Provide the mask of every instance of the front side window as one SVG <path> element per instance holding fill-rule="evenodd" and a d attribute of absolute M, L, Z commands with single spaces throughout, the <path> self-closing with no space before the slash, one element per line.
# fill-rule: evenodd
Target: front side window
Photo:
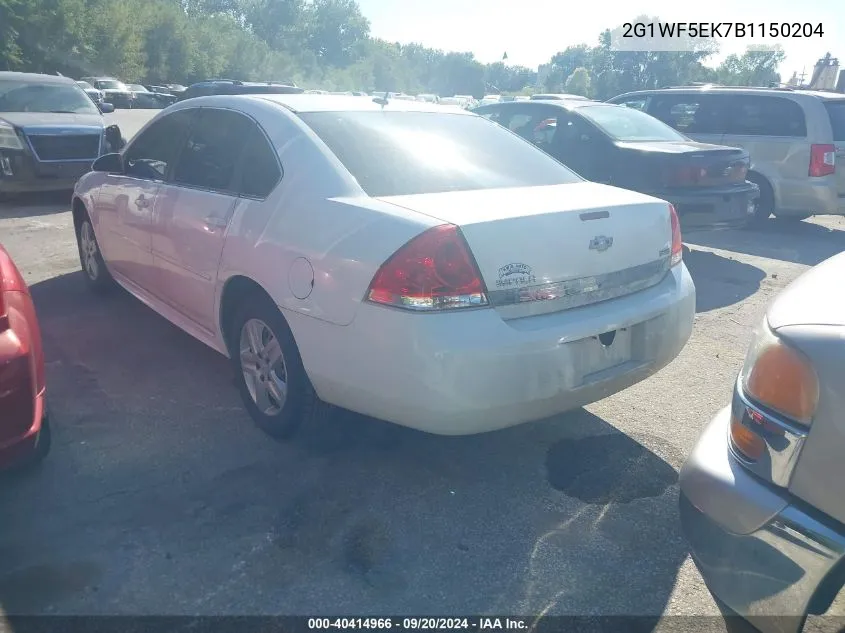
<path fill-rule="evenodd" d="M 649 95 L 641 95 L 643 96 L 632 97 L 622 100 L 613 100 L 612 103 L 641 111 L 647 111 L 647 107 L 650 100 Z"/>
<path fill-rule="evenodd" d="M 175 166 L 171 180 L 175 184 L 215 191 L 232 191 L 235 169 L 253 125 L 251 119 L 235 111 L 210 108 L 201 108 Z"/>
<path fill-rule="evenodd" d="M 36 84 L 17 80 L 5 80 L 0 80 L 0 112 L 66 113 L 79 114 L 100 114 L 88 95 L 76 84 L 53 83 Z"/>
<path fill-rule="evenodd" d="M 331 150 L 368 195 L 376 197 L 487 189 L 552 185 L 579 182 L 580 177 L 531 144 L 481 116 L 448 113 L 381 110 L 360 112 L 321 112 L 301 113 L 300 117 Z"/>
<path fill-rule="evenodd" d="M 171 113 L 155 121 L 134 140 L 125 151 L 124 160 L 127 175 L 139 178 L 153 180 L 163 180 L 177 153 L 189 129 L 196 110 L 192 109 L 186 109 Z"/>
<path fill-rule="evenodd" d="M 597 105 L 578 108 L 578 113 L 614 139 L 619 141 L 634 142 L 659 141 L 686 141 L 685 137 L 677 131 L 664 123 L 653 117 L 637 110 L 613 105 Z"/>

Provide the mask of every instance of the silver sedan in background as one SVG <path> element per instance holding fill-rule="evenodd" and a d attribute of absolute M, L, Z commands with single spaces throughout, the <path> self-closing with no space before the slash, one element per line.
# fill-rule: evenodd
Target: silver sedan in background
<path fill-rule="evenodd" d="M 840 253 L 805 273 L 776 298 L 756 331 L 733 393 L 732 402 L 709 423 L 680 473 L 682 525 L 696 563 L 715 598 L 765 632 L 792 633 L 802 630 L 807 614 L 825 614 L 845 583 L 845 395 L 845 295 L 840 291 L 845 269 L 845 253 Z"/>

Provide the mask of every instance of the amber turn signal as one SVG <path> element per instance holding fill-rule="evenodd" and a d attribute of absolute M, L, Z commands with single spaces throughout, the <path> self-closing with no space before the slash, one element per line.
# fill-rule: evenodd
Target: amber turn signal
<path fill-rule="evenodd" d="M 732 442 L 735 448 L 744 456 L 751 461 L 756 461 L 763 455 L 765 448 L 765 444 L 761 437 L 759 436 L 732 416 L 731 418 L 730 433 Z"/>

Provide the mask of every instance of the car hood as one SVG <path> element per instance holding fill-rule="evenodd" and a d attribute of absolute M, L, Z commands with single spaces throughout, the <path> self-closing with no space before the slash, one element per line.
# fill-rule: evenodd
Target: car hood
<path fill-rule="evenodd" d="M 0 112 L 0 120 L 3 120 L 17 127 L 46 126 L 58 127 L 67 126 L 91 126 L 104 127 L 102 115 L 98 113 L 86 114 L 51 113 L 19 112 Z"/>
<path fill-rule="evenodd" d="M 828 259 L 805 273 L 789 285 L 777 298 L 766 313 L 769 325 L 773 330 L 792 325 L 822 325 L 845 326 L 845 294 L 838 291 L 842 278 L 845 273 L 845 252 Z"/>
<path fill-rule="evenodd" d="M 742 154 L 743 150 L 726 146 L 716 145 L 688 140 L 686 141 L 645 141 L 637 142 L 619 141 L 615 144 L 620 148 L 651 152 L 657 152 L 669 154 L 683 154 L 709 152 L 728 152 L 738 154 Z"/>

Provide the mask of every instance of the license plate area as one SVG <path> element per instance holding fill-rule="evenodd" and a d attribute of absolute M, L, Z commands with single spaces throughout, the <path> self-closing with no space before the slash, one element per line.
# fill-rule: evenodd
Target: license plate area
<path fill-rule="evenodd" d="M 630 363 L 633 359 L 632 327 L 619 329 L 579 341 L 577 357 L 583 384 L 601 380 L 605 374 Z"/>

